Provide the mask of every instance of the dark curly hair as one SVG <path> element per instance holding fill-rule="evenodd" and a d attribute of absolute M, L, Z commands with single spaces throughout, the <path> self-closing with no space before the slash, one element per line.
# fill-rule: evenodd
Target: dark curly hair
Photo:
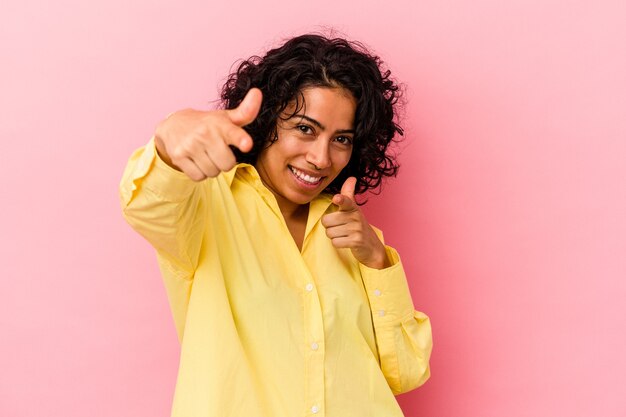
<path fill-rule="evenodd" d="M 296 101 L 296 109 L 291 116 L 295 115 L 302 106 L 302 90 L 309 87 L 342 87 L 351 92 L 357 103 L 355 118 L 355 132 L 351 159 L 339 175 L 324 191 L 330 193 L 339 193 L 343 183 L 350 175 L 357 178 L 355 192 L 360 193 L 380 187 L 383 177 L 395 176 L 399 167 L 394 156 L 388 152 L 388 146 L 396 134 L 403 135 L 403 130 L 397 123 L 396 106 L 400 97 L 400 89 L 390 76 L 390 70 L 382 70 L 382 60 L 377 56 L 371 55 L 362 44 L 339 38 L 330 38 L 315 34 L 307 34 L 289 39 L 285 44 L 268 52 L 264 57 L 254 56 L 240 63 L 235 72 L 229 75 L 221 93 L 222 107 L 228 109 L 237 108 L 250 88 L 257 87 L 263 92 L 262 106 L 256 119 L 244 128 L 253 138 L 253 148 L 249 153 L 243 153 L 234 148 L 238 162 L 245 162 L 254 165 L 262 150 L 275 139 L 277 121 L 291 102 Z"/>

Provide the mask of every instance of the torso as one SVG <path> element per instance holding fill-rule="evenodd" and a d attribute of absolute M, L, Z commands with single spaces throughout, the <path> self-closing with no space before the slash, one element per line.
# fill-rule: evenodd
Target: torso
<path fill-rule="evenodd" d="M 290 217 L 285 216 L 285 221 L 289 231 L 293 238 L 300 252 L 302 251 L 303 242 L 306 229 L 306 225 L 308 217 L 308 204 L 303 206 L 302 205 L 302 210 L 299 210 Z"/>

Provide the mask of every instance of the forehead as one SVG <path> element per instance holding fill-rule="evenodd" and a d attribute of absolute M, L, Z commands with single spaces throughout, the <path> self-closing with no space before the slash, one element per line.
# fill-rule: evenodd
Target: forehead
<path fill-rule="evenodd" d="M 330 129 L 349 129 L 353 128 L 354 121 L 356 110 L 356 100 L 349 90 L 339 87 L 309 87 L 301 90 L 301 96 L 291 102 L 283 113 L 287 119 L 292 119 L 299 120 L 299 115 L 304 115 L 315 120 Z"/>

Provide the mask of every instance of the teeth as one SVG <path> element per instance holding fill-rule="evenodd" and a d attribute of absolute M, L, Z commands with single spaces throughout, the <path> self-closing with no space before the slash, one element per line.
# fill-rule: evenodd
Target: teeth
<path fill-rule="evenodd" d="M 300 171 L 293 167 L 290 167 L 291 171 L 300 179 L 306 182 L 311 184 L 315 184 L 319 182 L 321 179 L 321 177 L 313 177 L 301 171 Z"/>

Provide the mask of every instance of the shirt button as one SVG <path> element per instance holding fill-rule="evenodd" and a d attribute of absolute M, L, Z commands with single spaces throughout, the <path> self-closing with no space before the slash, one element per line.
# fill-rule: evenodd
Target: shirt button
<path fill-rule="evenodd" d="M 314 415 L 315 414 L 319 412 L 319 407 L 315 405 L 311 407 L 311 411 Z"/>
<path fill-rule="evenodd" d="M 379 316 L 382 317 L 385 315 L 385 311 L 383 310 L 379 310 L 378 313 Z"/>
<path fill-rule="evenodd" d="M 308 283 L 305 288 L 307 290 L 305 291 L 311 292 L 313 289 L 313 284 L 309 283 Z"/>
<path fill-rule="evenodd" d="M 381 296 L 381 291 L 379 289 L 375 289 L 374 291 L 374 295 L 378 297 L 379 296 Z"/>
<path fill-rule="evenodd" d="M 311 345 L 311 349 L 314 351 L 318 350 L 319 346 L 318 343 L 314 342 Z"/>

